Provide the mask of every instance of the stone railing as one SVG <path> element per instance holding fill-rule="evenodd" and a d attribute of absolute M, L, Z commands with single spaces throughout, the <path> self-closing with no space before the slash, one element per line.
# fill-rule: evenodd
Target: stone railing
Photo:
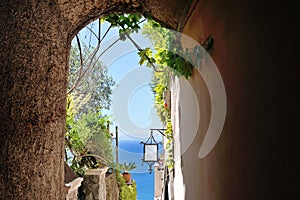
<path fill-rule="evenodd" d="M 118 185 L 115 174 L 113 173 L 107 173 L 106 176 L 106 200 L 118 200 L 119 198 L 119 190 Z"/>
<path fill-rule="evenodd" d="M 85 170 L 84 180 L 82 184 L 83 186 L 83 191 L 85 196 L 85 200 L 106 200 L 106 172 L 108 168 L 106 166 L 105 168 L 97 169 L 89 169 Z"/>
<path fill-rule="evenodd" d="M 78 188 L 80 187 L 83 180 L 83 178 L 78 177 L 66 163 L 64 163 L 64 169 L 65 187 L 65 199 L 68 200 L 77 200 L 78 198 Z"/>
<path fill-rule="evenodd" d="M 81 185 L 81 183 L 83 180 L 83 178 L 78 178 L 74 179 L 74 180 L 70 182 L 65 184 L 66 192 L 65 191 L 66 196 L 65 199 L 68 200 L 76 200 L 78 199 L 77 194 L 78 196 L 78 189 Z"/>
<path fill-rule="evenodd" d="M 89 169 L 85 170 L 84 178 L 80 178 L 75 176 L 67 167 L 66 169 L 66 173 L 65 194 L 65 200 L 78 200 L 78 189 L 82 184 L 82 187 L 80 195 L 80 199 L 85 200 L 115 200 L 119 199 L 119 190 L 117 181 L 114 173 L 107 173 L 107 167 L 99 169 Z"/>

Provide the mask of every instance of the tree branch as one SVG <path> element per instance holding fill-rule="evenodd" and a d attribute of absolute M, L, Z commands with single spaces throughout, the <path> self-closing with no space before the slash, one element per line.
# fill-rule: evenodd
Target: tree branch
<path fill-rule="evenodd" d="M 72 92 L 77 86 L 79 82 L 79 79 L 80 79 L 83 67 L 83 59 L 81 45 L 78 35 L 77 33 L 76 35 L 76 39 L 79 51 L 80 57 L 80 63 L 79 74 L 78 76 L 80 77 L 75 82 L 71 88 L 67 93 L 68 94 Z"/>
<path fill-rule="evenodd" d="M 100 40 L 98 36 L 90 27 L 86 26 L 85 28 L 86 28 L 90 31 L 91 31 L 92 34 L 96 37 L 99 42 Z"/>
<path fill-rule="evenodd" d="M 131 37 L 128 33 L 125 28 L 122 24 L 118 23 L 119 26 L 123 29 L 124 33 L 126 36 L 133 44 L 137 49 L 140 52 L 144 50 L 131 38 Z M 157 70 L 154 64 L 148 56 L 148 55 L 145 54 L 145 56 L 147 60 L 150 64 L 155 72 L 163 72 L 166 70 Z"/>
<path fill-rule="evenodd" d="M 85 70 L 83 71 L 84 64 L 83 62 L 81 48 L 80 46 L 79 50 L 80 48 L 81 61 L 81 65 L 79 70 L 79 74 L 76 76 L 78 77 L 76 81 L 71 88 L 67 93 L 68 94 L 69 94 L 77 87 L 78 87 L 80 82 L 84 76 L 85 76 L 89 69 L 93 68 L 96 64 L 97 62 L 104 53 L 108 50 L 120 40 L 120 38 L 115 41 L 110 45 L 95 59 L 95 57 L 100 48 L 100 45 L 103 40 L 107 35 L 109 31 L 112 27 L 112 24 L 107 30 L 101 39 L 100 42 L 95 49 L 91 55 L 89 59 L 88 57 L 89 62 Z M 77 41 L 80 45 L 80 42 L 78 36 L 77 37 Z M 96 37 L 99 39 L 100 39 L 100 37 Z"/>

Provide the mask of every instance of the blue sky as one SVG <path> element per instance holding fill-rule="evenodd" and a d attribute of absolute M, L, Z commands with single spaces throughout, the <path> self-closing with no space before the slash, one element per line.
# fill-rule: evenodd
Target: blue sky
<path fill-rule="evenodd" d="M 154 109 L 153 94 L 149 85 L 151 81 L 153 70 L 144 66 L 139 66 L 138 63 L 139 59 L 136 49 L 128 39 L 125 41 L 120 41 L 101 56 L 100 60 L 108 67 L 108 72 L 116 82 L 116 86 L 114 89 L 112 98 L 113 102 L 110 110 L 106 111 L 103 113 L 112 117 L 113 123 L 111 126 L 111 131 L 114 132 L 115 126 L 119 126 L 119 140 L 133 140 L 135 139 L 143 141 L 149 137 L 149 128 L 163 128 Z M 118 38 L 118 28 L 112 28 L 104 39 L 101 44 L 101 49 L 105 49 L 109 45 Z M 97 44 L 97 39 L 91 35 L 89 30 L 83 29 L 79 34 L 81 41 L 87 44 L 91 43 L 93 45 Z M 136 34 L 130 34 L 133 38 L 142 48 L 151 46 L 151 42 L 140 33 Z M 103 36 L 109 26 L 109 24 L 105 22 L 101 25 L 101 34 Z M 95 33 L 98 33 L 98 26 L 96 21 L 92 27 Z M 161 137 L 158 133 L 156 137 L 160 138 Z"/>

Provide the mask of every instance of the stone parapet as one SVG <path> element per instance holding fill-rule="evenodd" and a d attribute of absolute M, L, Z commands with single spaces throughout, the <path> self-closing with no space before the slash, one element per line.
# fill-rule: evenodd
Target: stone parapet
<path fill-rule="evenodd" d="M 89 169 L 85 170 L 84 180 L 83 185 L 83 190 L 85 197 L 86 200 L 106 200 L 106 181 L 105 183 L 107 167 L 99 169 Z"/>
<path fill-rule="evenodd" d="M 83 178 L 78 178 L 74 179 L 74 180 L 70 182 L 65 184 L 66 192 L 66 198 L 64 199 L 69 200 L 76 200 L 78 199 L 77 195 L 78 197 L 78 188 L 80 187 L 83 180 Z"/>

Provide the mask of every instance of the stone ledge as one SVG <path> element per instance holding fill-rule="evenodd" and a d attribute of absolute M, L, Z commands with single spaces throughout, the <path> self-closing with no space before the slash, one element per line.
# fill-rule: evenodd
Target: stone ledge
<path fill-rule="evenodd" d="M 70 182 L 65 184 L 66 187 L 68 191 L 67 194 L 69 194 L 76 189 L 78 189 L 81 185 L 82 180 L 83 182 L 83 178 L 78 178 L 74 179 L 74 180 Z"/>
<path fill-rule="evenodd" d="M 108 169 L 108 167 L 103 167 L 105 168 L 91 169 L 86 169 L 85 171 L 85 175 L 100 175 L 106 173 L 106 172 Z"/>

